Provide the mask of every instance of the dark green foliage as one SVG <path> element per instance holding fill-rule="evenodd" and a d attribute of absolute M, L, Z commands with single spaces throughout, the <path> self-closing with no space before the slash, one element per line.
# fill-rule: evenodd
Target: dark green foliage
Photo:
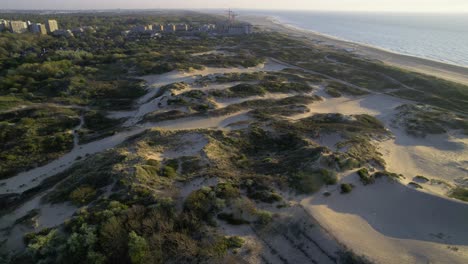
<path fill-rule="evenodd" d="M 358 176 L 359 174 L 360 180 L 364 185 L 373 184 L 375 182 L 375 178 L 371 175 L 369 173 L 367 169 L 365 168 L 363 168 L 357 171 Z"/>
<path fill-rule="evenodd" d="M 412 179 L 417 182 L 424 183 L 428 182 L 430 180 L 427 177 L 419 175 L 416 176 Z"/>
<path fill-rule="evenodd" d="M 408 134 L 420 137 L 424 137 L 428 134 L 441 134 L 446 133 L 449 129 L 461 130 L 464 132 L 468 131 L 468 122 L 464 116 L 453 113 L 443 109 L 421 104 L 416 105 L 410 104 L 406 104 L 395 108 L 399 111 L 397 115 L 397 122 L 403 126 Z"/>
<path fill-rule="evenodd" d="M 415 182 L 411 182 L 407 184 L 409 185 L 408 186 L 412 187 L 416 189 L 423 189 L 423 187 L 419 184 Z"/>
<path fill-rule="evenodd" d="M 368 94 L 368 92 L 348 85 L 337 82 L 333 81 L 335 82 L 330 82 L 325 89 L 325 91 L 329 94 L 334 97 L 340 97 L 342 93 L 355 96 L 364 95 Z"/>
<path fill-rule="evenodd" d="M 340 189 L 342 194 L 346 194 L 351 192 L 353 190 L 354 186 L 352 184 L 344 183 L 340 185 Z"/>
<path fill-rule="evenodd" d="M 232 236 L 227 239 L 228 241 L 228 247 L 231 248 L 241 248 L 243 246 L 244 242 L 245 241 L 241 238 L 237 236 Z"/>
<path fill-rule="evenodd" d="M 97 193 L 95 189 L 91 187 L 87 186 L 81 186 L 76 189 L 70 193 L 69 199 L 76 205 L 85 205 L 87 204 L 95 198 Z"/>
<path fill-rule="evenodd" d="M 468 189 L 466 188 L 460 187 L 456 187 L 456 188 L 452 190 L 449 194 L 450 197 L 467 202 L 468 202 Z"/>
<path fill-rule="evenodd" d="M 374 179 L 375 178 L 388 177 L 386 178 L 397 180 L 403 177 L 403 175 L 389 172 L 385 171 L 380 171 L 373 174 Z"/>
<path fill-rule="evenodd" d="M 0 114 L 0 178 L 10 177 L 23 170 L 29 169 L 46 163 L 56 158 L 73 147 L 73 136 L 68 132 L 80 123 L 77 112 L 71 109 L 66 109 L 54 107 L 39 107 L 37 108 L 28 108 L 21 110 Z"/>
<path fill-rule="evenodd" d="M 338 253 L 339 257 L 339 263 L 342 264 L 374 264 L 364 256 L 360 256 L 351 251 L 342 251 Z"/>
<path fill-rule="evenodd" d="M 114 178 L 118 176 L 120 173 L 114 170 L 114 165 L 119 164 L 126 157 L 111 151 L 95 155 L 85 160 L 81 161 L 69 169 L 59 174 L 58 177 L 66 177 L 66 179 L 57 185 L 54 190 L 47 194 L 46 198 L 48 201 L 56 203 L 65 201 L 72 198 L 80 198 L 76 200 L 77 204 L 81 204 L 89 202 L 95 195 L 92 190 L 97 190 L 110 184 Z M 84 192 L 76 196 L 71 196 L 72 193 L 85 187 L 86 187 Z M 84 197 L 84 202 L 80 199 Z"/>
<path fill-rule="evenodd" d="M 221 213 L 217 215 L 217 218 L 220 220 L 226 221 L 228 224 L 233 225 L 238 225 L 249 224 L 250 222 L 244 219 L 240 218 L 236 218 L 233 214 L 225 213 Z"/>
<path fill-rule="evenodd" d="M 141 264 L 152 263 L 153 261 L 148 243 L 145 239 L 145 238 L 138 235 L 133 231 L 131 231 L 129 235 L 128 250 L 129 256 L 132 264 Z"/>
<path fill-rule="evenodd" d="M 328 88 L 325 88 L 325 92 L 329 95 L 336 98 L 341 97 L 342 95 L 339 91 L 334 88 L 330 87 L 326 87 Z"/>
<path fill-rule="evenodd" d="M 305 171 L 298 172 L 294 174 L 289 178 L 289 185 L 300 193 L 308 194 L 313 193 L 317 191 L 324 185 L 332 185 L 337 183 L 337 179 L 335 173 L 324 169 L 319 170 Z"/>
<path fill-rule="evenodd" d="M 252 199 L 263 202 L 268 203 L 280 202 L 284 198 L 280 195 L 271 187 L 271 183 L 266 180 L 257 179 L 255 180 L 247 180 L 242 186 L 242 187 L 247 189 L 247 196 Z"/>
<path fill-rule="evenodd" d="M 237 186 L 233 186 L 232 184 L 228 183 L 221 183 L 216 186 L 212 187 L 203 187 L 202 189 L 192 192 L 187 198 L 184 204 L 184 211 L 188 212 L 193 215 L 198 219 L 206 222 L 211 225 L 215 225 L 214 217 L 226 206 L 226 204 L 240 196 L 240 192 Z"/>
<path fill-rule="evenodd" d="M 164 166 L 164 168 L 163 166 L 160 173 L 162 174 L 160 175 L 166 177 L 170 178 L 173 178 L 177 176 L 177 172 L 176 171 L 173 167 L 169 166 Z"/>

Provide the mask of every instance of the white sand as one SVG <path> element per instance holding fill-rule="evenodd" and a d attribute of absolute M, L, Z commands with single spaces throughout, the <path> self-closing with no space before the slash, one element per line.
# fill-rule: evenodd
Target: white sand
<path fill-rule="evenodd" d="M 296 94 L 280 93 L 266 93 L 265 95 L 261 96 L 253 96 L 242 98 L 227 98 L 229 99 L 224 98 L 216 99 L 216 103 L 219 108 L 223 108 L 233 104 L 237 104 L 248 101 L 257 100 L 264 100 L 273 99 L 277 100 L 282 99 L 293 96 Z"/>
<path fill-rule="evenodd" d="M 364 186 L 357 181 L 357 175 L 353 174 L 344 178 L 344 182 L 353 182 L 357 187 L 349 194 L 343 195 L 336 191 L 331 191 L 333 196 L 327 197 L 319 195 L 313 198 L 304 199 L 301 204 L 327 229 L 343 243 L 360 254 L 365 254 L 382 263 L 465 263 L 468 258 L 468 229 L 466 225 L 468 218 L 468 204 L 445 199 L 411 189 L 400 184 L 390 182 L 386 179 L 380 179 L 373 185 Z M 453 246 L 459 248 L 457 252 L 450 250 L 447 246 Z"/>
<path fill-rule="evenodd" d="M 396 128 L 390 128 L 395 135 L 395 139 L 391 139 L 380 144 L 380 152 L 385 155 L 383 158 L 387 161 L 389 170 L 394 172 L 401 173 L 411 178 L 417 175 L 422 175 L 431 178 L 438 178 L 452 182 L 457 179 L 468 177 L 468 150 L 468 137 L 461 138 L 447 135 L 429 135 L 424 138 L 416 138 L 408 135 L 400 129 Z"/>

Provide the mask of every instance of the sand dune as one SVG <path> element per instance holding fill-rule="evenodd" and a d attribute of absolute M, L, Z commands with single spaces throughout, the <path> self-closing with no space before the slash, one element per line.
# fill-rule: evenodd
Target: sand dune
<path fill-rule="evenodd" d="M 342 195 L 336 190 L 327 190 L 333 192 L 330 197 L 318 196 L 311 198 L 303 199 L 302 204 L 324 227 L 330 231 L 343 243 L 357 252 L 371 256 L 379 263 L 465 263 L 468 256 L 468 229 L 466 225 L 468 218 L 468 204 L 457 202 L 411 189 L 395 182 L 390 182 L 386 179 L 380 179 L 374 185 L 364 186 L 356 180 L 358 175 L 352 174 L 344 178 L 344 182 L 353 182 L 357 187 L 349 194 Z"/>

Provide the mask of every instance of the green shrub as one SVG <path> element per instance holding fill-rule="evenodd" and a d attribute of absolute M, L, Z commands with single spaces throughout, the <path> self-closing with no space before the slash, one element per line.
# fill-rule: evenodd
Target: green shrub
<path fill-rule="evenodd" d="M 325 92 L 329 95 L 333 97 L 337 98 L 342 96 L 342 94 L 334 88 L 330 87 L 326 87 L 328 88 L 325 88 Z"/>
<path fill-rule="evenodd" d="M 70 193 L 69 198 L 75 205 L 83 205 L 87 204 L 95 198 L 97 193 L 95 189 L 89 186 L 80 186 L 72 192 Z"/>
<path fill-rule="evenodd" d="M 409 185 L 407 186 L 410 186 L 416 189 L 423 189 L 423 187 L 419 184 L 415 182 L 411 182 L 407 184 Z"/>
<path fill-rule="evenodd" d="M 235 236 L 231 236 L 233 237 L 229 237 L 227 243 L 228 241 L 228 248 L 241 248 L 243 245 L 245 241 L 241 237 Z"/>
<path fill-rule="evenodd" d="M 160 162 L 157 160 L 153 159 L 149 159 L 148 161 L 147 159 L 146 165 L 152 166 L 158 168 L 158 170 L 160 166 Z"/>
<path fill-rule="evenodd" d="M 318 169 L 320 170 L 303 171 L 296 173 L 291 176 L 289 181 L 291 186 L 295 189 L 300 193 L 308 194 L 313 193 L 317 191 L 325 184 L 332 185 L 337 183 L 337 179 L 336 174 L 330 171 L 323 169 Z"/>
<path fill-rule="evenodd" d="M 354 186 L 352 184 L 344 183 L 340 185 L 341 193 L 344 194 L 349 193 L 353 190 Z"/>
<path fill-rule="evenodd" d="M 424 176 L 418 175 L 414 177 L 413 180 L 419 182 L 425 183 L 429 181 L 430 180 L 426 177 Z"/>
<path fill-rule="evenodd" d="M 264 210 L 260 210 L 256 212 L 257 217 L 256 224 L 263 226 L 267 225 L 271 222 L 273 218 L 272 214 L 268 211 Z"/>
<path fill-rule="evenodd" d="M 373 184 L 375 182 L 375 178 L 369 174 L 368 170 L 365 168 L 363 168 L 357 171 L 358 176 L 359 174 L 360 180 L 364 185 Z"/>
<path fill-rule="evenodd" d="M 374 172 L 373 177 L 375 178 L 388 177 L 386 178 L 397 180 L 401 178 L 404 178 L 403 175 L 389 172 L 385 171 Z"/>
<path fill-rule="evenodd" d="M 452 190 L 449 194 L 450 197 L 467 202 L 468 202 L 468 189 L 466 188 L 460 187 L 456 187 L 456 188 Z"/>
<path fill-rule="evenodd" d="M 217 218 L 226 222 L 231 225 L 238 225 L 249 224 L 250 222 L 244 219 L 240 218 L 236 218 L 233 214 L 225 213 L 221 213 L 217 215 Z"/>
<path fill-rule="evenodd" d="M 168 166 L 164 166 L 162 169 L 161 174 L 162 176 L 170 178 L 173 178 L 177 176 L 177 174 L 176 170 L 172 167 Z"/>
<path fill-rule="evenodd" d="M 132 264 L 143 264 L 150 263 L 152 262 L 151 257 L 151 252 L 148 244 L 146 240 L 142 237 L 138 235 L 133 231 L 131 231 L 129 235 L 128 250 L 128 251 L 130 258 Z"/>

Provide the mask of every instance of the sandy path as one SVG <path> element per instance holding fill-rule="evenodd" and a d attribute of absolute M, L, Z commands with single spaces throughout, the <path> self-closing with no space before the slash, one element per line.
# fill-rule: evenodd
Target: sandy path
<path fill-rule="evenodd" d="M 140 126 L 97 141 L 82 145 L 74 149 L 60 158 L 44 166 L 19 174 L 16 176 L 0 182 L 5 184 L 0 187 L 0 193 L 14 193 L 21 192 L 38 185 L 43 180 L 65 170 L 75 163 L 78 157 L 83 157 L 110 149 L 121 143 L 128 138 L 144 131 L 149 128 L 160 128 L 174 130 L 185 130 L 209 128 L 220 128 L 227 127 L 229 124 L 247 120 L 249 119 L 245 111 L 225 116 L 217 117 L 205 117 L 183 118 L 175 120 L 170 120 L 157 123 L 147 123 Z"/>
<path fill-rule="evenodd" d="M 0 193 L 7 193 L 22 192 L 28 189 L 36 186 L 44 179 L 63 171 L 71 166 L 79 157 L 83 157 L 112 148 L 119 144 L 129 137 L 142 132 L 147 128 L 158 127 L 169 129 L 193 129 L 202 128 L 223 127 L 231 123 L 247 120 L 245 115 L 240 115 L 236 118 L 234 114 L 230 116 L 214 118 L 193 118 L 170 121 L 158 123 L 148 123 L 100 140 L 76 147 L 72 151 L 44 166 L 40 167 L 21 173 L 14 177 L 0 181 Z M 289 66 L 269 59 L 263 64 L 249 68 L 207 68 L 200 70 L 189 72 L 183 72 L 175 71 L 159 75 L 149 75 L 141 78 L 149 84 L 148 93 L 137 100 L 138 109 L 134 111 L 111 112 L 110 116 L 118 118 L 125 117 L 130 117 L 123 126 L 127 127 L 132 127 L 148 113 L 158 110 L 159 108 L 158 104 L 161 98 L 150 99 L 157 94 L 160 87 L 171 83 L 182 82 L 192 83 L 199 77 L 214 74 L 251 72 L 262 71 L 281 71 Z"/>

